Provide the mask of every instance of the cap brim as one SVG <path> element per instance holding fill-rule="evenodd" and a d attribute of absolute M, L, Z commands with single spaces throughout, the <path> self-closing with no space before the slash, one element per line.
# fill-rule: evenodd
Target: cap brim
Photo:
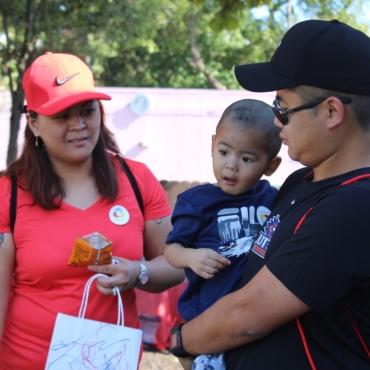
<path fill-rule="evenodd" d="M 85 101 L 98 100 L 111 100 L 111 96 L 98 92 L 91 91 L 89 92 L 85 92 L 67 96 L 62 96 L 58 99 L 53 100 L 35 109 L 28 107 L 28 110 L 34 110 L 36 113 L 47 116 L 51 116 L 56 114 L 74 105 Z"/>
<path fill-rule="evenodd" d="M 240 85 L 245 89 L 254 92 L 266 92 L 280 90 L 297 86 L 300 84 L 285 77 L 276 71 L 272 66 L 270 62 L 264 62 L 266 63 L 261 63 L 240 65 L 236 66 L 234 71 L 237 80 Z"/>

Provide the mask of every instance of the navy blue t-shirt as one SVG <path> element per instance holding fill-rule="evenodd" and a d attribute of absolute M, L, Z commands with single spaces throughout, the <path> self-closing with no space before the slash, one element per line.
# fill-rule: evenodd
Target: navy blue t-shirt
<path fill-rule="evenodd" d="M 182 193 L 178 197 L 172 217 L 173 229 L 166 240 L 166 244 L 178 243 L 188 248 L 211 248 L 230 260 L 231 264 L 227 266 L 211 279 L 204 279 L 196 274 L 189 268 L 184 269 L 188 280 L 188 286 L 180 297 L 178 305 L 180 315 L 187 321 L 197 316 L 222 297 L 237 289 L 244 271 L 249 251 L 263 224 L 271 212 L 277 193 L 277 189 L 271 186 L 267 180 L 261 180 L 249 191 L 240 195 L 231 195 L 224 193 L 220 187 L 210 184 L 196 186 Z"/>

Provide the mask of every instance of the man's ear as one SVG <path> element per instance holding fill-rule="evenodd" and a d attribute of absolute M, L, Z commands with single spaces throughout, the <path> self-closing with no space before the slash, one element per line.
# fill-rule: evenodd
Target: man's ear
<path fill-rule="evenodd" d="M 344 104 L 336 97 L 330 97 L 325 101 L 325 105 L 328 110 L 327 122 L 326 126 L 330 129 L 336 128 L 344 119 L 345 113 Z"/>
<path fill-rule="evenodd" d="M 281 157 L 277 156 L 271 160 L 264 173 L 264 175 L 269 176 L 271 176 L 277 169 L 281 163 L 282 159 Z"/>
<path fill-rule="evenodd" d="M 39 130 L 37 118 L 32 118 L 30 114 L 31 113 L 26 113 L 26 117 L 27 123 L 31 130 L 35 136 L 39 136 Z"/>

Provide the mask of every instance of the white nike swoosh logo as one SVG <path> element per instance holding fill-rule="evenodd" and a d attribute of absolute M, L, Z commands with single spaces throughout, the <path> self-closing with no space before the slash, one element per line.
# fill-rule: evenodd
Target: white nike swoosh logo
<path fill-rule="evenodd" d="M 56 84 L 59 86 L 60 86 L 67 82 L 74 77 L 79 74 L 81 73 L 79 72 L 62 79 L 59 79 L 57 76 L 56 80 Z"/>

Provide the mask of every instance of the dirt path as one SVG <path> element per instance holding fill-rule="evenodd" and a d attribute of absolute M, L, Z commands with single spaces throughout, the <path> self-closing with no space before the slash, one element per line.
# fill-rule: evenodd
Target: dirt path
<path fill-rule="evenodd" d="M 144 350 L 142 359 L 138 370 L 182 370 L 183 368 L 179 363 L 176 357 L 174 357 L 171 353 L 154 351 L 150 350 Z"/>

